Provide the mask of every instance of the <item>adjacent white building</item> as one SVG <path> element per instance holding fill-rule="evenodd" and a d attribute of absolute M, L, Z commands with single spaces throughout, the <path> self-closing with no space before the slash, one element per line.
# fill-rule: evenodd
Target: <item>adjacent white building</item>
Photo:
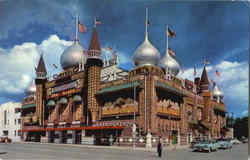
<path fill-rule="evenodd" d="M 1 105 L 0 106 L 0 136 L 3 137 L 8 137 L 12 139 L 12 142 L 17 142 L 21 140 L 20 136 L 21 134 L 17 131 L 21 129 L 21 113 L 17 111 L 21 108 L 21 103 L 9 102 L 8 102 Z"/>

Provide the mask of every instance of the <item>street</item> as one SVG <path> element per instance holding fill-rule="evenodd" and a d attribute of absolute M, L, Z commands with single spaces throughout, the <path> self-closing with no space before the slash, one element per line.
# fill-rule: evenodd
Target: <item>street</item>
<path fill-rule="evenodd" d="M 72 145 L 68 145 L 58 144 L 60 145 L 52 144 L 30 144 L 14 143 L 12 144 L 0 144 L 0 160 L 11 159 L 28 160 L 26 159 L 38 160 L 36 159 L 51 160 L 72 160 L 70 159 L 79 160 L 140 160 L 147 160 L 158 159 L 156 152 L 152 151 L 138 150 L 134 151 L 128 148 L 124 148 L 112 147 L 113 148 L 105 147 L 86 146 L 78 145 L 80 146 Z M 164 150 L 163 155 L 161 159 L 174 160 L 237 160 L 243 160 L 247 159 L 248 155 L 248 148 L 247 144 L 241 144 L 233 146 L 232 151 L 228 150 L 218 150 L 220 151 L 210 153 L 192 152 L 189 148 L 173 150 Z"/>

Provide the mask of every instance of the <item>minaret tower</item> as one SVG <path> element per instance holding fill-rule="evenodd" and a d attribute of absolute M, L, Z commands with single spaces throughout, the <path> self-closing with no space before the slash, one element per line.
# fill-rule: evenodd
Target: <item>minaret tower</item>
<path fill-rule="evenodd" d="M 210 122 L 212 117 L 211 116 L 211 109 L 210 100 L 211 94 L 209 90 L 209 83 L 207 74 L 205 65 L 204 67 L 201 78 L 200 83 L 200 90 L 202 97 L 203 95 L 204 101 L 204 106 L 205 104 L 204 113 L 204 118 L 205 122 L 209 123 Z"/>
<path fill-rule="evenodd" d="M 39 125 L 43 125 L 44 112 L 44 108 L 45 84 L 47 80 L 46 76 L 47 74 L 45 65 L 43 57 L 43 54 L 42 54 L 39 61 L 38 66 L 36 69 L 36 77 L 35 81 L 36 87 L 36 115 L 38 119 L 39 123 Z"/>
<path fill-rule="evenodd" d="M 95 96 L 99 88 L 101 77 L 101 69 L 103 65 L 103 63 L 101 57 L 101 49 L 98 36 L 96 29 L 96 24 L 93 29 L 93 31 L 90 45 L 88 50 L 87 69 L 87 75 L 88 91 L 87 98 L 88 102 L 87 107 L 91 114 L 91 119 L 92 123 L 96 121 L 97 120 L 98 112 L 98 107 L 99 107 Z"/>

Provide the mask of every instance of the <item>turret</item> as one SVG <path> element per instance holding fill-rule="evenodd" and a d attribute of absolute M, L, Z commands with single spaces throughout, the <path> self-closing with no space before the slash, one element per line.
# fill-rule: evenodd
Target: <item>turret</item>
<path fill-rule="evenodd" d="M 87 108 L 88 109 L 87 113 L 91 112 L 91 118 L 92 123 L 96 121 L 98 118 L 98 109 L 99 107 L 95 96 L 97 92 L 99 89 L 101 77 L 101 69 L 103 65 L 103 63 L 101 57 L 101 49 L 97 32 L 96 27 L 96 25 L 93 29 L 92 37 L 88 51 L 87 68 L 87 73 L 88 93 L 87 97 L 88 101 Z M 90 117 L 90 116 L 86 116 L 89 117 Z"/>

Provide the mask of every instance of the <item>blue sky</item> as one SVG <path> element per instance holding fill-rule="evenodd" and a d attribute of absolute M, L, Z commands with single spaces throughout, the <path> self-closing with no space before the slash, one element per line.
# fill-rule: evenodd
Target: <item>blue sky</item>
<path fill-rule="evenodd" d="M 119 52 L 120 66 L 129 70 L 133 67 L 131 59 L 135 50 L 144 39 L 145 25 L 145 8 L 149 7 L 149 17 L 150 21 L 149 34 L 149 39 L 164 56 L 166 45 L 165 29 L 167 24 L 176 32 L 176 38 L 169 40 L 169 45 L 176 54 L 176 58 L 185 69 L 184 74 L 178 74 L 181 77 L 192 79 L 193 70 L 193 66 L 197 65 L 200 76 L 204 57 L 206 57 L 211 63 L 208 67 L 208 71 L 209 79 L 214 79 L 224 92 L 225 96 L 224 100 L 229 112 L 234 112 L 236 116 L 243 116 L 248 114 L 248 78 L 249 20 L 248 7 L 245 2 L 234 1 L 206 2 L 177 2 L 160 0 L 156 1 L 150 0 L 129 0 L 125 1 L 117 0 L 105 0 L 101 1 L 95 0 L 90 1 L 64 0 L 29 0 L 0 0 L 0 63 L 2 67 L 0 69 L 0 104 L 10 101 L 21 101 L 24 96 L 24 90 L 31 84 L 34 77 L 34 67 L 36 66 L 41 50 L 44 52 L 46 65 L 49 71 L 49 75 L 60 71 L 61 69 L 53 69 L 52 64 L 56 63 L 59 67 L 60 56 L 65 48 L 71 44 L 74 37 L 75 24 L 73 16 L 79 14 L 81 23 L 87 26 L 87 33 L 79 35 L 80 42 L 83 47 L 87 49 L 90 41 L 95 16 L 103 23 L 97 27 L 102 48 L 104 48 L 108 45 Z M 220 78 L 214 75 L 217 68 L 221 74 Z"/>

